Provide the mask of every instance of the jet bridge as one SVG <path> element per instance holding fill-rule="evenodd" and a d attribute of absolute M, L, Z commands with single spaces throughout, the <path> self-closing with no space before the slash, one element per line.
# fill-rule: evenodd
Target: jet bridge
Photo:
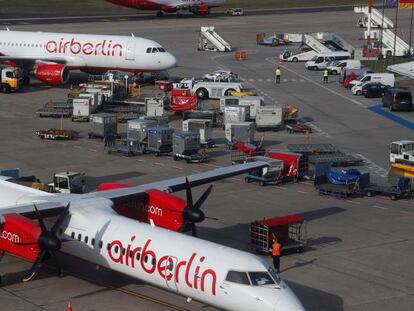
<path fill-rule="evenodd" d="M 210 51 L 223 52 L 231 52 L 232 50 L 232 46 L 227 42 L 215 31 L 215 27 L 213 26 L 209 26 L 207 27 L 201 27 L 201 29 L 199 39 L 199 46 L 198 50 Z"/>

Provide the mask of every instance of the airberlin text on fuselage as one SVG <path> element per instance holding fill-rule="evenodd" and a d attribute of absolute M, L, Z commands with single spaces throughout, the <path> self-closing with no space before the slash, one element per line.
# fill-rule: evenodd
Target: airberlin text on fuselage
<path fill-rule="evenodd" d="M 55 53 L 64 54 L 68 52 L 75 55 L 81 54 L 86 55 L 118 56 L 122 57 L 123 49 L 122 44 L 117 43 L 113 43 L 112 40 L 104 40 L 98 43 L 84 42 L 77 41 L 74 37 L 70 40 L 66 41 L 62 37 L 58 42 L 53 40 L 49 41 L 45 44 L 46 51 L 50 53 Z"/>
<path fill-rule="evenodd" d="M 212 295 L 216 296 L 216 285 L 217 279 L 216 272 L 212 269 L 202 269 L 201 266 L 205 260 L 205 256 L 197 256 L 197 253 L 193 253 L 188 260 L 182 260 L 178 262 L 174 262 L 174 257 L 166 255 L 158 257 L 156 253 L 150 249 L 151 238 L 145 242 L 144 247 L 134 247 L 130 243 L 125 247 L 120 240 L 116 240 L 111 243 L 108 249 L 108 254 L 110 258 L 114 263 L 127 266 L 134 269 L 139 267 L 146 273 L 151 275 L 155 273 L 159 275 L 162 279 L 176 283 L 181 283 L 190 288 L 204 292 L 207 290 L 206 285 L 207 281 L 211 286 L 211 291 Z M 190 276 L 190 272 L 195 266 L 194 274 Z M 133 243 L 136 237 L 132 235 L 131 242 Z"/>

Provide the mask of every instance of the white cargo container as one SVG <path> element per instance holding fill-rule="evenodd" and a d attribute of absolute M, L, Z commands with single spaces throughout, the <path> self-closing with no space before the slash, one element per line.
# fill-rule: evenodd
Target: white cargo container
<path fill-rule="evenodd" d="M 237 122 L 242 122 L 249 121 L 250 119 L 250 107 L 248 106 L 226 106 L 224 110 L 224 123 Z"/>
<path fill-rule="evenodd" d="M 85 92 L 80 93 L 80 97 L 81 96 L 84 94 L 96 94 L 97 97 L 95 98 L 96 100 L 96 104 L 98 105 L 102 105 L 105 100 L 106 100 L 104 94 L 103 90 L 100 88 L 92 88 L 90 87 L 85 89 Z"/>
<path fill-rule="evenodd" d="M 233 106 L 237 105 L 242 106 L 249 106 L 250 108 L 250 117 L 253 121 L 254 120 L 256 116 L 256 112 L 259 106 L 260 108 L 264 103 L 264 97 L 258 96 L 226 96 L 220 98 L 220 110 L 224 112 L 224 110 L 225 106 L 229 106 L 229 105 Z"/>
<path fill-rule="evenodd" d="M 102 97 L 103 99 L 102 95 L 100 96 L 95 92 L 91 93 L 81 92 L 78 97 L 81 98 L 90 98 L 91 100 L 91 106 L 96 107 L 98 107 L 101 103 Z"/>
<path fill-rule="evenodd" d="M 257 111 L 256 118 L 256 127 L 259 128 L 277 128 L 281 126 L 283 121 L 283 110 L 281 107 L 275 106 L 266 106 L 262 107 L 259 107 Z"/>
<path fill-rule="evenodd" d="M 161 98 L 146 98 L 145 101 L 146 116 L 162 116 L 164 113 L 164 100 Z"/>
<path fill-rule="evenodd" d="M 183 121 L 182 128 L 183 132 L 192 132 L 199 133 L 200 135 L 200 143 L 204 145 L 206 144 L 209 145 L 213 143 L 213 139 L 212 141 L 213 136 L 211 124 L 211 120 L 199 119 L 188 119 Z"/>
<path fill-rule="evenodd" d="M 255 132 L 254 122 L 235 122 L 231 123 L 226 123 L 225 126 L 225 135 L 226 139 L 230 142 L 234 142 L 241 141 L 247 143 L 252 143 L 254 142 L 254 138 Z"/>
<path fill-rule="evenodd" d="M 94 111 L 92 109 L 92 99 L 90 98 L 77 98 L 73 99 L 73 104 L 72 121 L 89 121 L 90 113 L 91 115 Z"/>

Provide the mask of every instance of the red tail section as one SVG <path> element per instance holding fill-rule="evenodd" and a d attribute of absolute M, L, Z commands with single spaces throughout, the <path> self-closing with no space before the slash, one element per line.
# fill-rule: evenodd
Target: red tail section
<path fill-rule="evenodd" d="M 40 227 L 37 222 L 29 219 L 18 214 L 9 214 L 4 216 L 4 222 L 0 229 L 0 250 L 24 259 L 34 262 L 38 256 L 40 249 L 37 242 L 41 233 Z M 22 244 L 24 245 L 17 245 Z"/>

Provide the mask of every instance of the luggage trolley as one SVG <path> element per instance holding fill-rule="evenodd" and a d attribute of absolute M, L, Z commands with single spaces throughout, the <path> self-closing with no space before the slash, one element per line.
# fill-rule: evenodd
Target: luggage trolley
<path fill-rule="evenodd" d="M 307 228 L 306 223 L 303 217 L 297 214 L 287 216 L 265 219 L 253 222 L 250 225 L 250 242 L 252 250 L 253 250 L 259 254 L 271 254 L 273 239 L 276 238 L 282 246 L 282 251 L 284 252 L 292 249 L 302 253 L 307 244 Z"/>

